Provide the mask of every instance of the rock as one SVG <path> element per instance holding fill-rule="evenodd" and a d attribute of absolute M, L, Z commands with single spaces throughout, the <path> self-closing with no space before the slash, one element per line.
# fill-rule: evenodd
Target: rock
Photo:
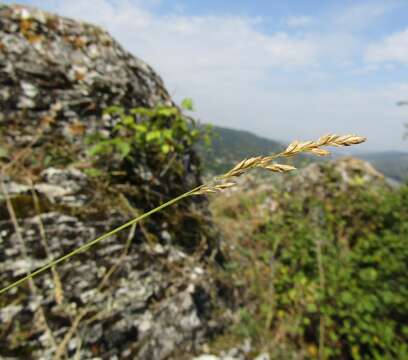
<path fill-rule="evenodd" d="M 243 343 L 236 347 L 231 348 L 225 351 L 222 351 L 220 355 L 218 356 L 210 354 L 204 354 L 194 358 L 194 360 L 247 360 L 251 358 L 250 353 L 252 349 L 251 341 L 248 339 Z M 260 358 L 260 360 L 264 360 L 264 358 Z M 267 355 L 266 353 L 262 355 Z M 267 360 L 270 358 L 265 358 Z"/>
<path fill-rule="evenodd" d="M 285 183 L 285 187 L 287 191 L 292 192 L 296 191 L 300 192 L 318 194 L 321 196 L 329 196 L 333 189 L 329 186 L 334 186 L 337 190 L 346 191 L 349 187 L 362 186 L 370 186 L 370 188 L 379 188 L 388 187 L 387 181 L 383 174 L 379 173 L 370 163 L 356 158 L 348 157 L 338 159 L 325 162 L 314 163 L 301 170 Z"/>
<path fill-rule="evenodd" d="M 201 355 L 197 357 L 192 358 L 194 359 L 192 360 L 220 360 L 220 358 L 214 355 Z"/>
<path fill-rule="evenodd" d="M 262 353 L 258 355 L 254 360 L 270 360 L 270 358 L 269 354 L 265 353 Z"/>
<path fill-rule="evenodd" d="M 101 114 L 111 104 L 129 108 L 174 105 L 161 79 L 148 65 L 125 50 L 103 30 L 95 26 L 47 13 L 30 7 L 0 5 L 0 139 L 2 179 L 6 194 L 0 193 L 0 287 L 75 249 L 134 217 L 184 192 L 201 183 L 198 158 L 191 146 L 179 153 L 172 153 L 174 166 L 161 173 L 168 160 L 146 150 L 132 153 L 132 161 L 119 160 L 112 154 L 108 154 L 102 165 L 102 175 L 94 176 L 88 170 L 95 170 L 89 162 L 87 137 L 97 131 L 109 136 L 117 118 Z M 90 359 L 166 359 L 193 354 L 226 323 L 225 319 L 217 318 L 214 309 L 222 305 L 211 269 L 211 260 L 218 250 L 206 200 L 196 197 L 118 234 L 62 263 L 26 284 L 11 290 L 0 297 L 0 358 L 53 359 L 59 352 L 62 357 Z M 8 200 L 12 203 L 18 226 L 11 221 Z"/>

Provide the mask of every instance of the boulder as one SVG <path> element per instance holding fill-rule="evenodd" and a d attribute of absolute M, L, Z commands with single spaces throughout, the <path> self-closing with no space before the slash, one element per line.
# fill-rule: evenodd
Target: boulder
<path fill-rule="evenodd" d="M 99 27 L 47 13 L 31 7 L 0 5 L 0 164 L 1 168 L 0 215 L 0 286 L 3 287 L 29 272 L 70 251 L 136 216 L 196 186 L 201 183 L 199 160 L 192 146 L 186 143 L 182 151 L 160 154 L 144 149 L 131 153 L 131 162 L 108 154 L 103 160 L 100 176 L 93 176 L 89 169 L 94 170 L 89 158 L 87 138 L 97 131 L 109 135 L 118 120 L 114 115 L 104 115 L 103 110 L 113 105 L 127 109 L 139 107 L 175 106 L 161 79 L 151 67 L 125 50 L 106 32 Z M 107 239 L 96 246 L 55 267 L 33 280 L 0 296 L 0 358 L 33 359 L 75 358 L 88 359 L 157 359 L 178 358 L 194 352 L 221 326 L 213 311 L 218 306 L 217 287 L 211 273 L 211 265 L 218 252 L 216 238 L 205 199 L 195 196 L 142 223 Z"/>

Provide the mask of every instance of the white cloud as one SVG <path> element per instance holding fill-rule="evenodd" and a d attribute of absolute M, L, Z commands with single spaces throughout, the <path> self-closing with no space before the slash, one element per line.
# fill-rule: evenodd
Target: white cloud
<path fill-rule="evenodd" d="M 347 27 L 335 26 L 326 31 L 316 29 L 312 32 L 302 29 L 299 35 L 284 32 L 264 33 L 258 30 L 263 20 L 240 16 L 192 16 L 181 13 L 170 13 L 162 16 L 154 9 L 160 4 L 160 0 L 135 1 L 125 0 L 42 0 L 42 7 L 60 14 L 102 25 L 126 48 L 153 66 L 164 79 L 167 87 L 177 101 L 188 95 L 195 100 L 199 118 L 221 125 L 249 130 L 274 139 L 313 138 L 330 131 L 362 133 L 372 139 L 366 146 L 377 149 L 389 146 L 403 148 L 401 140 L 402 126 L 404 120 L 401 108 L 395 106 L 396 101 L 406 98 L 404 90 L 395 86 L 373 89 L 355 88 L 351 85 L 336 83 L 349 70 L 349 75 L 363 76 L 351 73 L 357 68 L 353 64 L 362 51 L 364 40 L 357 37 Z M 363 71 L 373 71 L 368 65 Z M 347 23 L 345 15 L 341 23 Z M 360 15 L 354 15 L 354 19 L 359 19 Z"/>
<path fill-rule="evenodd" d="M 162 16 L 154 15 L 139 5 L 125 0 L 116 1 L 114 5 L 106 0 L 95 0 L 91 2 L 86 0 L 58 1 L 55 10 L 66 15 L 101 24 L 122 42 L 126 47 L 145 59 L 158 65 L 162 68 L 177 67 L 185 69 L 193 68 L 197 70 L 229 68 L 232 72 L 238 67 L 242 69 L 248 68 L 259 69 L 270 67 L 295 67 L 312 65 L 317 62 L 317 52 L 316 45 L 311 40 L 297 37 L 292 37 L 284 33 L 279 33 L 268 36 L 256 31 L 257 22 L 251 18 L 236 16 L 192 16 L 174 15 Z"/>
<path fill-rule="evenodd" d="M 392 35 L 385 38 L 379 42 L 372 44 L 368 46 L 365 52 L 365 61 L 375 63 L 391 62 L 400 63 L 408 66 L 408 27 L 407 29 L 398 33 Z"/>
<path fill-rule="evenodd" d="M 285 19 L 284 22 L 288 27 L 295 28 L 301 28 L 306 27 L 312 24 L 313 23 L 313 19 L 311 17 L 302 15 L 300 16 L 291 16 Z"/>
<path fill-rule="evenodd" d="M 367 27 L 387 13 L 393 11 L 399 4 L 397 0 L 372 0 L 368 1 L 357 2 L 350 6 L 336 9 L 336 10 L 332 15 L 332 23 L 336 26 L 345 29 L 349 31 L 354 30 L 359 30 Z"/>

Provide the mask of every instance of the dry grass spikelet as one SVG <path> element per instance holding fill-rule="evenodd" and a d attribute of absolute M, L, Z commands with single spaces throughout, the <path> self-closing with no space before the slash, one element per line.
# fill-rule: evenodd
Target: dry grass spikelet
<path fill-rule="evenodd" d="M 193 195 L 198 195 L 209 194 L 219 192 L 225 189 L 230 188 L 236 185 L 236 183 L 232 182 L 228 182 L 230 183 L 221 183 L 213 185 L 204 185 L 199 189 L 197 191 L 193 192 Z"/>
<path fill-rule="evenodd" d="M 338 147 L 356 145 L 362 143 L 366 141 L 366 138 L 355 135 L 347 135 L 341 136 L 328 134 L 328 135 L 323 136 L 317 140 L 316 144 L 320 147 L 321 146 L 336 146 Z"/>
<path fill-rule="evenodd" d="M 315 154 L 319 156 L 326 156 L 331 153 L 324 149 L 320 149 L 320 147 L 327 146 L 332 146 L 339 147 L 355 145 L 365 142 L 366 138 L 355 135 L 347 135 L 341 136 L 332 134 L 328 134 L 321 137 L 316 141 L 301 142 L 295 141 L 290 144 L 285 151 L 278 155 L 286 157 L 291 157 L 303 152 L 309 152 Z"/>
<path fill-rule="evenodd" d="M 318 156 L 327 156 L 331 153 L 321 147 L 330 146 L 334 146 L 338 147 L 356 145 L 364 142 L 366 138 L 355 135 L 348 135 L 342 136 L 331 134 L 320 137 L 317 141 L 310 141 L 304 142 L 294 141 L 281 153 L 274 155 L 252 157 L 241 161 L 235 165 L 232 169 L 223 175 L 215 178 L 208 184 L 202 186 L 192 194 L 194 195 L 209 194 L 218 192 L 236 185 L 235 183 L 224 183 L 228 178 L 238 177 L 255 168 L 261 168 L 270 171 L 280 173 L 289 172 L 297 169 L 293 166 L 284 164 L 273 163 L 274 160 L 280 157 L 292 157 L 304 152 L 308 152 Z"/>
<path fill-rule="evenodd" d="M 280 164 L 271 164 L 273 165 L 269 165 L 263 166 L 263 168 L 273 172 L 277 172 L 280 173 L 292 171 L 296 169 L 296 167 L 290 165 Z"/>
<path fill-rule="evenodd" d="M 226 178 L 231 177 L 238 176 L 242 174 L 251 168 L 256 166 L 262 161 L 264 157 L 260 156 L 256 157 L 254 157 L 246 159 L 243 160 L 233 167 L 229 172 L 222 176 Z"/>
<path fill-rule="evenodd" d="M 331 154 L 328 150 L 317 148 L 313 148 L 315 149 L 310 150 L 310 152 L 318 156 L 327 156 Z"/>

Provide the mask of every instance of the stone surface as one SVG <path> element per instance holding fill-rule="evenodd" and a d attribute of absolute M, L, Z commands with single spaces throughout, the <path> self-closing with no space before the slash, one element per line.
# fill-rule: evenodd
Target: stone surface
<path fill-rule="evenodd" d="M 337 190 L 346 191 L 349 187 L 358 186 L 364 186 L 369 185 L 371 189 L 387 187 L 387 179 L 368 162 L 352 157 L 344 157 L 339 159 L 316 163 L 307 166 L 294 176 L 292 180 L 287 182 L 286 187 L 287 191 L 302 191 L 306 193 L 311 193 L 323 196 L 329 196 L 333 189 L 329 186 L 334 186 Z"/>
<path fill-rule="evenodd" d="M 43 12 L 29 7 L 0 5 L 0 158 L 2 190 L 0 194 L 0 283 L 1 287 L 46 263 L 50 259 L 63 255 L 145 211 L 190 189 L 201 182 L 198 159 L 193 149 L 187 145 L 183 153 L 168 154 L 169 158 L 164 158 L 142 151 L 133 153 L 132 163 L 114 157 L 104 159 L 103 169 L 110 177 L 95 178 L 87 172 L 92 165 L 87 156 L 87 136 L 97 130 L 108 135 L 118 119 L 101 114 L 106 107 L 116 104 L 125 108 L 174 105 L 160 78 L 148 65 L 125 50 L 107 33 L 98 27 Z M 14 359 L 52 359 L 56 358 L 107 359 L 175 359 L 197 353 L 210 334 L 219 330 L 222 319 L 215 318 L 214 308 L 218 306 L 217 287 L 211 273 L 211 260 L 218 251 L 205 200 L 197 197 L 185 201 L 143 223 L 108 239 L 38 277 L 32 282 L 11 290 L 0 298 L 0 357 Z M 16 215 L 17 225 L 11 221 L 10 202 Z M 162 173 L 171 156 L 174 165 Z"/>

